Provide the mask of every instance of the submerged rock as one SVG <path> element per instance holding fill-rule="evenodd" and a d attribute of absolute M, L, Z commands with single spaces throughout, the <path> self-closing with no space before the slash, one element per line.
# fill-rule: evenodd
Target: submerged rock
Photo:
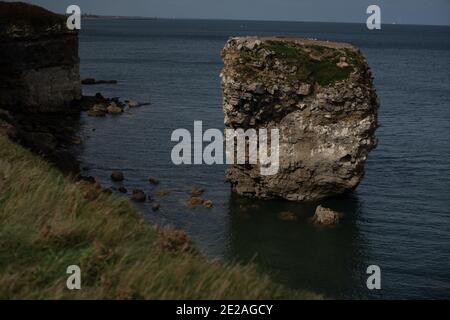
<path fill-rule="evenodd" d="M 134 189 L 132 193 L 132 200 L 138 202 L 145 202 L 146 200 L 146 195 L 144 191 L 138 189 Z"/>
<path fill-rule="evenodd" d="M 85 79 L 84 79 L 80 82 L 84 85 L 88 85 L 105 84 L 116 84 L 119 82 L 116 80 L 97 80 L 93 78 L 87 78 Z"/>
<path fill-rule="evenodd" d="M 322 207 L 323 206 L 318 206 L 315 213 L 314 217 L 312 218 L 312 222 L 317 225 L 333 225 L 338 224 L 341 216 L 341 214 L 330 209 Z"/>
<path fill-rule="evenodd" d="M 271 129 L 279 129 L 279 169 L 275 175 L 261 175 L 261 164 L 231 165 L 227 172 L 227 179 L 236 193 L 257 198 L 282 198 L 294 201 L 315 200 L 344 193 L 357 187 L 364 175 L 364 165 L 370 151 L 376 147 L 377 141 L 374 134 L 378 124 L 377 119 L 378 101 L 369 67 L 359 50 L 349 44 L 289 38 L 248 38 L 230 38 L 222 53 L 224 68 L 221 75 L 224 101 L 225 128 L 230 129 L 267 129 L 270 138 Z"/>
<path fill-rule="evenodd" d="M 151 104 L 147 102 L 140 102 L 133 100 L 129 100 L 128 102 L 127 100 L 128 107 L 131 108 L 135 108 Z"/>
<path fill-rule="evenodd" d="M 205 191 L 206 190 L 194 187 L 191 191 L 190 193 L 191 197 L 201 197 Z"/>
<path fill-rule="evenodd" d="M 282 212 L 278 214 L 278 218 L 281 220 L 286 221 L 297 221 L 298 219 L 297 215 L 295 213 L 291 212 Z"/>
<path fill-rule="evenodd" d="M 120 193 L 126 194 L 128 191 L 125 187 L 119 187 L 118 190 Z"/>
<path fill-rule="evenodd" d="M 149 179 L 149 183 L 154 185 L 158 185 L 160 182 L 159 180 L 153 177 L 150 177 Z"/>
<path fill-rule="evenodd" d="M 160 198 L 168 196 L 170 193 L 170 191 L 164 190 L 159 190 L 161 191 L 156 191 L 155 194 L 155 196 Z"/>
<path fill-rule="evenodd" d="M 124 180 L 124 176 L 122 172 L 118 171 L 113 171 L 111 175 L 111 179 L 116 182 L 122 182 Z"/>

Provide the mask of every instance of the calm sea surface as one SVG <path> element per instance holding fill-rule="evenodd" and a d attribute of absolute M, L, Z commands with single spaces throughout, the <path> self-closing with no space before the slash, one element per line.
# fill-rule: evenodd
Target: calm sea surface
<path fill-rule="evenodd" d="M 117 187 L 109 179 L 112 170 L 122 170 L 126 177 L 125 186 L 129 189 L 140 188 L 151 194 L 158 190 L 167 190 L 171 193 L 160 201 L 162 210 L 154 214 L 148 205 L 139 206 L 149 221 L 176 226 L 187 231 L 202 251 L 210 257 L 231 261 L 253 262 L 279 282 L 289 287 L 310 289 L 334 298 L 450 298 L 450 27 L 384 26 L 381 32 L 368 31 L 363 25 L 344 24 L 178 20 L 85 20 L 80 37 L 81 76 L 120 80 L 118 85 L 89 86 L 84 88 L 85 95 L 100 92 L 109 97 L 150 101 L 152 105 L 132 110 L 119 117 L 95 118 L 83 117 L 82 133 L 86 143 L 77 151 L 82 164 L 90 169 L 85 173 L 98 177 L 105 186 Z M 363 182 L 353 195 L 324 201 L 325 205 L 345 212 L 346 218 L 337 228 L 318 229 L 307 223 L 317 204 L 299 204 L 280 201 L 264 201 L 250 200 L 232 195 L 224 179 L 225 166 L 174 166 L 171 161 L 171 132 L 178 128 L 186 128 L 192 132 L 194 120 L 202 120 L 205 128 L 224 128 L 219 74 L 222 67 L 220 52 L 228 37 L 241 35 L 288 35 L 349 42 L 361 48 L 373 71 L 377 90 L 381 101 L 379 139 L 379 146 L 369 157 Z M 188 209 L 185 204 L 192 186 L 206 189 L 205 197 L 215 203 L 214 209 Z M 372 292 L 366 288 L 366 267 L 376 264 L 382 268 L 382 291 Z M 276 216 L 283 211 L 294 211 L 301 218 L 296 222 L 280 221 Z M 151 187 L 147 180 L 150 175 L 161 179 L 161 185 L 156 188 Z"/>

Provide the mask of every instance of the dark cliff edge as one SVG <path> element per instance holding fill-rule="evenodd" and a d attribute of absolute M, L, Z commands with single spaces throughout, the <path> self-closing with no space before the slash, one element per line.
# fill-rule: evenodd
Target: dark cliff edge
<path fill-rule="evenodd" d="M 73 141 L 78 140 L 75 136 L 78 129 L 80 102 L 82 97 L 79 72 L 78 31 L 67 30 L 65 17 L 36 6 L 19 2 L 0 2 L 0 129 L 13 140 L 20 143 L 54 163 L 64 171 L 72 173 L 78 171 L 78 163 L 68 150 Z"/>
<path fill-rule="evenodd" d="M 48 11 L 42 8 L 28 4 L 0 2 L 0 71 L 0 108 L 14 111 L 39 112 L 67 112 L 77 99 L 81 99 L 81 86 L 79 72 L 78 35 L 76 31 L 67 30 L 65 17 Z"/>

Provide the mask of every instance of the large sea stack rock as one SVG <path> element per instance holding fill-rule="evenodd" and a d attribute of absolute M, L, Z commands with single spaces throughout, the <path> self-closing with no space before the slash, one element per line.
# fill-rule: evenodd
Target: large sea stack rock
<path fill-rule="evenodd" d="M 356 188 L 364 175 L 364 164 L 370 151 L 376 147 L 377 141 L 374 135 L 377 125 L 378 98 L 374 89 L 370 70 L 361 52 L 350 44 L 280 37 L 266 38 L 247 37 L 229 39 L 222 53 L 225 66 L 221 75 L 224 100 L 225 127 L 233 129 L 265 128 L 269 129 L 278 128 L 280 135 L 280 167 L 277 175 L 261 176 L 260 165 L 231 165 L 227 174 L 233 190 L 239 194 L 261 198 L 282 198 L 294 201 L 308 201 L 341 194 Z"/>
<path fill-rule="evenodd" d="M 77 32 L 68 30 L 66 26 L 66 18 L 39 7 L 23 3 L 13 2 L 0 2 L 0 109 L 9 109 L 15 111 L 38 112 L 56 112 L 67 111 L 74 100 L 81 98 L 81 87 L 79 75 L 78 38 Z"/>

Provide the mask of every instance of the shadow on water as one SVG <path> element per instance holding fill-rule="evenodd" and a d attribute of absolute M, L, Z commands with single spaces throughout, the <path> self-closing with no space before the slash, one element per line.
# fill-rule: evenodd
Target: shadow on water
<path fill-rule="evenodd" d="M 264 271 L 269 273 L 278 281 L 286 286 L 293 288 L 309 289 L 322 294 L 326 297 L 341 298 L 362 298 L 375 297 L 366 287 L 366 271 L 369 252 L 363 244 L 364 240 L 359 229 L 357 221 L 357 216 L 362 214 L 362 206 L 356 194 L 350 194 L 343 197 L 326 200 L 319 203 L 325 206 L 341 212 L 345 212 L 344 218 L 339 225 L 332 227 L 318 227 L 311 224 L 310 219 L 313 215 L 318 203 L 309 203 L 303 204 L 280 201 L 264 201 L 248 199 L 235 195 L 231 195 L 228 210 L 230 219 L 229 234 L 228 258 L 244 263 L 252 261 Z M 298 220 L 292 221 L 281 220 L 279 214 L 283 212 L 291 212 L 296 214 Z"/>

